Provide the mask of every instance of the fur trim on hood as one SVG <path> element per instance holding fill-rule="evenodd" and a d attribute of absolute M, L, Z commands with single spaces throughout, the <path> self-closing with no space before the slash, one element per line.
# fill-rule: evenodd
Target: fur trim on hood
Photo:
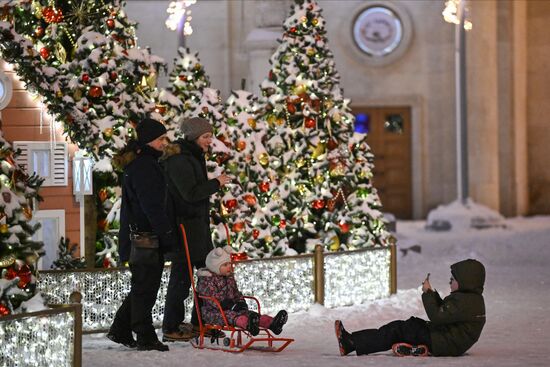
<path fill-rule="evenodd" d="M 171 143 L 173 144 L 169 144 L 165 149 L 162 158 L 161 156 L 161 160 L 164 160 L 174 155 L 180 154 L 182 150 L 181 147 L 181 145 L 177 143 Z"/>
<path fill-rule="evenodd" d="M 136 159 L 137 155 L 138 154 L 134 151 L 128 151 L 123 153 L 115 155 L 112 160 L 112 164 L 116 171 L 117 170 L 122 170 L 129 164 L 134 160 Z"/>

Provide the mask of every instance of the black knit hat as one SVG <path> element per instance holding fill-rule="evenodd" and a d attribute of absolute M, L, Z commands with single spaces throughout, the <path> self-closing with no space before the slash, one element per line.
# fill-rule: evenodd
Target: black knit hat
<path fill-rule="evenodd" d="M 202 135 L 208 132 L 212 133 L 213 131 L 212 125 L 210 123 L 207 119 L 198 117 L 194 117 L 186 120 L 181 123 L 180 128 L 181 132 L 183 133 L 186 140 L 193 141 Z"/>
<path fill-rule="evenodd" d="M 151 119 L 145 119 L 140 122 L 136 128 L 136 131 L 138 139 L 137 140 L 140 145 L 144 145 L 152 141 L 165 134 L 167 131 L 164 125 L 158 121 Z"/>

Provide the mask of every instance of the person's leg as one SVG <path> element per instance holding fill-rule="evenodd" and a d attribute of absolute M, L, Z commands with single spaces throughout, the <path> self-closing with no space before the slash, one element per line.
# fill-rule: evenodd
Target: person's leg
<path fill-rule="evenodd" d="M 114 342 L 125 345 L 126 346 L 132 348 L 136 346 L 136 342 L 133 337 L 132 333 L 131 324 L 131 299 L 132 295 L 131 291 L 126 297 L 121 305 L 117 311 L 115 317 L 108 333 L 107 332 L 107 337 Z"/>
<path fill-rule="evenodd" d="M 172 257 L 172 261 L 169 281 L 166 295 L 165 306 L 162 329 L 164 333 L 170 333 L 178 331 L 180 325 L 183 321 L 185 316 L 185 307 L 184 302 L 188 295 L 189 283 L 189 278 L 187 262 L 185 257 L 176 255 Z"/>
<path fill-rule="evenodd" d="M 268 315 L 261 315 L 259 321 L 259 326 L 262 328 L 269 328 L 274 318 Z"/>
<path fill-rule="evenodd" d="M 411 344 L 425 344 L 429 346 L 429 331 L 426 333 L 427 328 L 426 321 L 412 317 L 405 321 L 397 320 L 389 323 L 377 329 L 368 329 L 352 333 L 352 340 L 358 355 L 374 353 L 391 349 L 393 343 L 403 342 Z M 426 339 L 426 334 L 428 339 Z"/>
<path fill-rule="evenodd" d="M 163 257 L 155 250 L 146 249 L 135 261 L 130 263 L 130 268 L 132 273 L 131 286 L 131 323 L 133 331 L 137 333 L 137 342 L 138 346 L 143 345 L 152 344 L 158 341 L 152 322 L 152 309 L 155 303 L 160 285 L 163 268 Z M 138 251 L 144 250 L 140 248 Z"/>

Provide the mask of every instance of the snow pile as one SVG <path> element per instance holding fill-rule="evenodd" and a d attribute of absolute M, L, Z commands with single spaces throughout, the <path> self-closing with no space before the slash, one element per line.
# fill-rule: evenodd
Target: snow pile
<path fill-rule="evenodd" d="M 458 200 L 446 205 L 440 205 L 428 214 L 427 223 L 427 229 L 438 230 L 465 230 L 471 228 L 475 228 L 480 229 L 492 227 L 505 227 L 504 218 L 501 214 L 486 207 L 475 203 L 471 199 L 467 199 L 465 205 Z"/>

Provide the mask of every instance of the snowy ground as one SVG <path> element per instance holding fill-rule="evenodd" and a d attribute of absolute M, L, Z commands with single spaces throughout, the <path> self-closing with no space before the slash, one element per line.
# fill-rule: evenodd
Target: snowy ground
<path fill-rule="evenodd" d="M 83 343 L 83 366 L 225 366 L 253 367 L 274 366 L 390 366 L 500 366 L 550 366 L 547 343 L 550 339 L 550 316 L 548 312 L 550 301 L 550 217 L 507 219 L 505 229 L 476 230 L 459 233 L 437 233 L 424 231 L 424 222 L 398 222 L 397 227 L 399 241 L 398 248 L 407 248 L 415 244 L 421 245 L 422 253 L 408 252 L 405 257 L 398 249 L 398 294 L 386 299 L 367 304 L 336 309 L 326 309 L 318 305 L 307 312 L 291 314 L 283 335 L 297 340 L 281 353 L 246 352 L 238 355 L 216 351 L 196 350 L 188 344 L 170 344 L 170 352 L 136 352 L 109 342 L 102 334 L 85 336 Z M 397 318 L 407 318 L 412 315 L 425 317 L 420 298 L 420 284 L 427 272 L 431 273 L 431 284 L 445 297 L 449 291 L 449 264 L 467 258 L 475 258 L 485 263 L 487 274 L 484 296 L 487 310 L 487 323 L 479 341 L 465 356 L 452 358 L 397 358 L 389 352 L 359 357 L 354 355 L 339 357 L 333 330 L 334 319 L 342 319 L 346 328 L 351 331 L 377 326 Z"/>

